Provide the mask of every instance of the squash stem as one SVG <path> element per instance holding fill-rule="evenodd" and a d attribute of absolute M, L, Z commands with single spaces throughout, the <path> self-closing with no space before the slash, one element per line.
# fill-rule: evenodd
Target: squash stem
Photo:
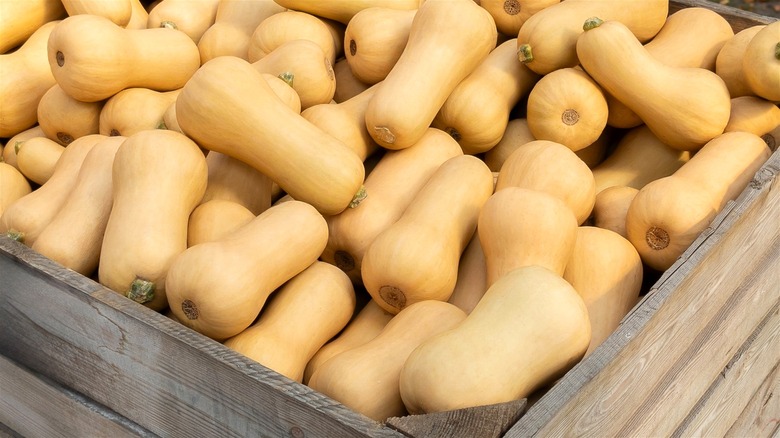
<path fill-rule="evenodd" d="M 136 302 L 143 304 L 152 300 L 155 294 L 155 284 L 152 282 L 138 278 L 136 278 L 131 284 L 130 288 L 126 294 L 127 297 Z"/>
<path fill-rule="evenodd" d="M 163 20 L 165 21 L 161 21 L 160 26 L 162 28 L 167 28 L 176 30 L 179 28 L 178 27 L 175 22 L 168 20 Z"/>
<path fill-rule="evenodd" d="M 776 59 L 780 60 L 780 42 L 778 42 L 775 47 L 775 57 Z"/>
<path fill-rule="evenodd" d="M 597 17 L 591 17 L 587 19 L 586 19 L 583 25 L 583 30 L 586 31 L 599 27 L 604 21 L 601 19 Z"/>
<path fill-rule="evenodd" d="M 25 235 L 23 232 L 13 229 L 9 229 L 6 234 L 6 236 L 18 242 L 23 243 L 24 243 L 24 239 Z"/>
<path fill-rule="evenodd" d="M 14 152 L 17 156 L 22 146 L 24 142 L 25 141 L 16 141 L 14 144 Z"/>
<path fill-rule="evenodd" d="M 526 43 L 519 46 L 517 52 L 518 58 L 521 62 L 526 63 L 532 62 L 534 59 L 531 47 L 529 44 Z"/>
<path fill-rule="evenodd" d="M 294 74 L 291 72 L 283 72 L 278 75 L 278 79 L 279 77 L 281 79 L 291 87 L 293 87 L 294 81 Z"/>
<path fill-rule="evenodd" d="M 362 184 L 360 188 L 358 191 L 355 195 L 350 203 L 349 202 L 348 208 L 356 208 L 367 196 L 368 195 L 366 190 L 364 186 Z"/>

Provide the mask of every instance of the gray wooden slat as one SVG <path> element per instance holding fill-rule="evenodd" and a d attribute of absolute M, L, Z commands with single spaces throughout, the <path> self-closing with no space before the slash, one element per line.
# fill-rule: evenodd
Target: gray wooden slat
<path fill-rule="evenodd" d="M 670 3 L 670 14 L 680 9 L 690 7 L 701 7 L 713 10 L 727 18 L 731 25 L 735 33 L 758 24 L 768 24 L 778 19 L 739 9 L 707 0 L 672 0 Z"/>
<path fill-rule="evenodd" d="M 504 435 L 506 431 L 525 411 L 527 400 L 522 399 L 509 402 L 422 415 L 409 415 L 401 417 L 391 417 L 385 422 L 391 427 L 413 437 L 440 438 L 469 438 L 477 436 L 484 438 L 496 438 Z"/>

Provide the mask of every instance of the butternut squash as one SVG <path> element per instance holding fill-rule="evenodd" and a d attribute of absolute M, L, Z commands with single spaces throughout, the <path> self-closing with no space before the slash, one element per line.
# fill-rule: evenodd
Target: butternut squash
<path fill-rule="evenodd" d="M 99 123 L 100 113 L 103 108 L 104 102 L 84 102 L 76 100 L 63 91 L 60 86 L 55 84 L 42 96 L 37 108 L 37 117 L 38 123 L 48 139 L 56 141 L 65 147 L 76 138 L 86 135 L 99 133 Z"/>
<path fill-rule="evenodd" d="M 516 37 L 525 21 L 536 13 L 547 7 L 551 6 L 560 2 L 560 0 L 482 0 L 478 3 L 489 12 L 494 19 L 499 33 Z"/>
<path fill-rule="evenodd" d="M 390 417 L 406 415 L 406 410 L 399 391 L 399 379 L 404 363 L 411 352 L 427 339 L 454 327 L 463 322 L 466 317 L 464 312 L 452 304 L 435 300 L 427 300 L 411 304 L 396 315 L 375 338 L 359 346 L 336 355 L 321 365 L 311 377 L 309 384 L 312 388 L 377 421 L 383 421 Z"/>
<path fill-rule="evenodd" d="M 32 189 L 26 178 L 13 166 L 4 162 L 0 162 L 0 218 L 2 216 L 7 207 L 22 197 L 31 193 Z"/>
<path fill-rule="evenodd" d="M 50 178 L 53 173 L 57 163 L 65 149 L 65 147 L 46 137 L 35 137 L 15 145 L 17 162 L 17 167 L 22 174 L 29 180 L 39 185 L 43 184 Z"/>
<path fill-rule="evenodd" d="M 66 12 L 61 0 L 19 0 L 17 1 L 6 1 L 0 2 L 0 17 L 3 17 L 3 24 L 0 28 L 0 54 L 6 53 L 22 44 L 41 27 L 47 23 L 65 18 Z"/>
<path fill-rule="evenodd" d="M 262 73 L 263 78 L 268 84 L 274 93 L 292 110 L 297 113 L 301 113 L 302 107 L 300 97 L 298 94 L 286 80 L 281 78 L 285 77 L 284 74 L 276 76 L 266 73 Z"/>
<path fill-rule="evenodd" d="M 126 29 L 144 29 L 147 27 L 148 19 L 148 11 L 147 11 L 144 3 L 140 0 L 130 0 L 132 10 L 129 22 L 125 26 Z"/>
<path fill-rule="evenodd" d="M 709 142 L 672 175 L 649 183 L 641 189 L 632 202 L 627 213 L 626 224 L 628 238 L 637 249 L 644 263 L 655 270 L 662 271 L 668 269 L 706 227 L 727 202 L 734 199 L 747 185 L 770 154 L 769 148 L 759 136 L 747 132 L 735 131 L 722 134 Z"/>
<path fill-rule="evenodd" d="M 293 380 L 302 382 L 305 367 L 313 355 L 331 338 L 338 334 L 348 323 L 355 309 L 356 299 L 352 283 L 346 274 L 331 264 L 315 260 L 313 264 L 287 282 L 273 295 L 257 322 L 237 335 L 224 341 L 226 346 Z"/>
<path fill-rule="evenodd" d="M 184 87 L 176 101 L 177 120 L 184 132 L 204 148 L 229 155 L 246 163 L 269 177 L 295 199 L 310 203 L 323 214 L 338 214 L 351 204 L 358 205 L 365 172 L 363 163 L 355 152 L 296 113 L 279 100 L 257 70 L 245 60 L 235 57 L 224 56 L 213 59 L 202 66 Z"/>
<path fill-rule="evenodd" d="M 637 114 L 659 139 L 670 146 L 683 150 L 696 150 L 708 141 L 722 133 L 728 121 L 730 110 L 730 97 L 727 87 L 717 74 L 702 68 L 684 68 L 667 66 L 650 55 L 640 42 L 625 25 L 617 21 L 602 21 L 596 17 L 585 25 L 588 29 L 578 38 L 576 46 L 579 59 L 586 72 L 608 92 Z"/>
<path fill-rule="evenodd" d="M 175 316 L 185 325 L 213 339 L 221 341 L 236 335 L 251 325 L 262 309 L 269 295 L 282 285 L 316 261 L 327 240 L 327 225 L 322 216 L 308 203 L 291 200 L 269 208 L 244 226 L 220 240 L 192 246 L 176 257 L 169 270 L 166 278 L 168 302 Z"/>
<path fill-rule="evenodd" d="M 400 57 L 407 43 L 413 19 L 418 9 L 396 9 L 389 7 L 369 7 L 358 12 L 346 25 L 344 40 L 344 49 L 346 61 L 355 77 L 362 82 L 373 85 L 383 80 L 387 75 Z"/>
<path fill-rule="evenodd" d="M 66 18 L 55 27 L 49 39 L 48 50 L 48 63 L 56 81 L 68 95 L 80 101 L 93 102 L 107 99 L 125 88 L 135 87 L 152 89 L 158 91 L 171 91 L 182 87 L 200 65 L 200 57 L 195 43 L 182 33 L 163 28 L 137 29 L 123 29 L 104 17 L 83 14 Z M 94 80 L 97 74 L 101 80 Z"/>
<path fill-rule="evenodd" d="M 210 151 L 206 157 L 206 161 L 208 169 L 208 182 L 201 203 L 205 203 L 212 200 L 222 200 L 235 202 L 243 206 L 257 216 L 271 206 L 271 181 L 267 176 L 241 161 L 219 152 Z"/>
<path fill-rule="evenodd" d="M 161 92 L 146 88 L 131 87 L 120 91 L 105 101 L 99 116 L 99 133 L 108 136 L 121 136 L 128 137 L 143 130 L 165 128 L 163 117 L 165 112 L 175 101 L 181 89 Z"/>
<path fill-rule="evenodd" d="M 573 250 L 576 239 L 578 223 L 572 212 L 560 199 L 541 191 L 517 187 L 508 187 L 495 192 L 484 205 L 479 215 L 477 231 L 485 259 L 486 273 L 486 287 L 490 287 L 502 277 L 512 271 L 523 266 L 535 265 L 543 267 L 561 276 Z"/>
<path fill-rule="evenodd" d="M 668 13 L 668 0 L 654 0 L 638 2 L 619 2 L 599 0 L 584 0 L 572 2 L 563 1 L 547 7 L 530 17 L 521 27 L 517 35 L 518 58 L 536 73 L 543 75 L 561 68 L 574 67 L 582 61 L 576 49 L 578 39 L 583 32 L 583 22 L 590 17 L 597 16 L 604 20 L 613 20 L 623 23 L 641 43 L 647 42 L 657 34 L 665 23 Z"/>
<path fill-rule="evenodd" d="M 198 42 L 202 63 L 219 56 L 229 55 L 248 59 L 248 50 L 252 34 L 261 22 L 272 15 L 286 10 L 273 0 L 222 0 L 218 4 L 214 23 L 202 35 Z"/>
<path fill-rule="evenodd" d="M 468 315 L 473 309 L 487 290 L 487 275 L 485 258 L 479 238 L 478 231 L 472 237 L 469 243 L 464 250 L 458 265 L 458 274 L 456 284 L 448 302 L 455 305 L 461 309 Z"/>
<path fill-rule="evenodd" d="M 186 249 L 188 218 L 204 194 L 207 180 L 207 169 L 205 158 L 197 145 L 183 134 L 173 131 L 156 129 L 141 131 L 126 138 L 116 153 L 113 165 L 113 203 L 106 226 L 99 259 L 98 280 L 106 287 L 154 310 L 160 311 L 166 307 L 166 275 L 174 257 Z"/>
<path fill-rule="evenodd" d="M 51 21 L 41 26 L 17 49 L 10 53 L 0 55 L 0 113 L 0 138 L 13 136 L 37 124 L 37 107 L 43 95 L 56 83 L 48 64 L 45 53 L 48 39 L 59 21 Z"/>
<path fill-rule="evenodd" d="M 368 89 L 370 85 L 363 82 L 356 78 L 352 72 L 346 58 L 341 58 L 333 65 L 333 69 L 336 85 L 336 87 L 332 98 L 337 104 L 345 101 Z"/>
<path fill-rule="evenodd" d="M 551 383 L 570 369 L 581 359 L 588 347 L 591 335 L 587 309 L 582 299 L 570 284 L 557 275 L 539 266 L 526 266 L 510 272 L 489 288 L 472 312 L 458 325 L 421 343 L 408 357 L 400 373 L 400 394 L 407 410 L 413 414 L 436 412 L 506 402 L 527 397 L 535 390 Z"/>
<path fill-rule="evenodd" d="M 335 0 L 324 2 L 314 2 L 307 0 L 274 0 L 282 6 L 289 9 L 303 11 L 318 16 L 335 20 L 340 22 L 346 24 L 360 11 L 369 7 L 385 7 L 406 10 L 416 9 L 426 0 Z"/>
<path fill-rule="evenodd" d="M 716 64 L 715 71 L 724 81 L 732 98 L 748 95 L 755 95 L 746 82 L 744 74 L 743 62 L 746 48 L 752 38 L 762 29 L 766 26 L 762 24 L 748 27 L 738 32 L 723 45 L 716 58 Z"/>
<path fill-rule="evenodd" d="M 503 164 L 511 153 L 519 147 L 526 143 L 536 140 L 533 136 L 529 129 L 527 119 L 523 117 L 509 120 L 506 127 L 503 135 L 497 144 L 484 153 L 484 160 L 492 172 L 498 172 Z"/>
<path fill-rule="evenodd" d="M 63 5 L 69 16 L 81 14 L 88 14 L 102 16 L 123 27 L 129 23 L 132 13 L 132 5 L 130 0 L 62 0 Z"/>
<path fill-rule="evenodd" d="M 235 201 L 220 199 L 212 199 L 198 205 L 191 214 L 188 221 L 187 234 L 187 248 L 205 242 L 217 241 L 246 224 L 256 217 L 249 209 Z"/>
<path fill-rule="evenodd" d="M 576 155 L 591 169 L 592 169 L 603 162 L 607 155 L 614 146 L 615 139 L 617 136 L 618 132 L 607 125 L 604 130 L 597 140 L 591 144 L 575 152 Z"/>
<path fill-rule="evenodd" d="M 292 40 L 283 44 L 267 55 L 251 64 L 258 72 L 270 74 L 276 76 L 284 76 L 289 83 L 299 96 L 302 110 L 316 104 L 329 103 L 334 96 L 336 85 L 336 80 L 332 65 L 320 47 L 316 44 L 308 40 Z"/>
<path fill-rule="evenodd" d="M 209 27 L 215 22 L 219 0 L 162 0 L 149 10 L 149 15 L 146 28 L 152 29 L 161 27 L 179 30 L 185 34 L 196 44 Z"/>
<path fill-rule="evenodd" d="M 582 298 L 587 308 L 591 329 L 591 340 L 585 356 L 589 355 L 617 329 L 622 319 L 637 303 L 641 291 L 643 275 L 643 264 L 637 251 L 627 239 L 612 231 L 598 227 L 584 226 L 578 228 L 576 242 L 572 253 L 567 263 L 563 278 L 570 283 Z"/>
<path fill-rule="evenodd" d="M 364 185 L 369 195 L 358 208 L 346 210 L 336 215 L 327 217 L 329 232 L 328 243 L 320 258 L 337 266 L 347 273 L 356 284 L 362 283 L 361 268 L 366 251 L 379 234 L 398 221 L 415 196 L 442 164 L 451 158 L 462 155 L 462 150 L 452 138 L 442 131 L 434 128 L 429 128 L 425 135 L 413 146 L 402 150 L 386 152 L 379 160 L 374 168 L 368 175 Z"/>
<path fill-rule="evenodd" d="M 596 185 L 596 192 L 599 193 L 609 187 L 614 186 L 626 186 L 640 189 L 651 181 L 670 175 L 682 166 L 690 158 L 690 153 L 672 148 L 659 139 L 645 124 L 627 132 L 618 142 L 611 154 L 601 163 L 593 168 L 592 172 Z"/>
<path fill-rule="evenodd" d="M 110 137 L 102 140 L 93 146 L 84 159 L 78 174 L 75 185 L 60 209 L 34 242 L 32 249 L 69 269 L 87 276 L 92 275 L 97 268 L 104 233 L 113 202 L 113 184 L 112 171 L 115 154 L 125 139 L 124 137 Z"/>
<path fill-rule="evenodd" d="M 343 34 L 337 39 L 338 33 L 323 19 L 308 13 L 292 10 L 286 10 L 268 16 L 259 24 L 251 35 L 247 53 L 247 61 L 255 62 L 286 42 L 301 39 L 311 41 L 320 47 L 331 64 L 335 63 L 336 58 L 340 51 L 343 44 Z"/>
<path fill-rule="evenodd" d="M 606 126 L 608 115 L 608 105 L 601 88 L 587 73 L 577 68 L 561 68 L 542 77 L 529 93 L 526 116 L 531 133 L 537 140 L 549 140 L 565 145 L 575 152 L 592 144 L 600 137 Z"/>
<path fill-rule="evenodd" d="M 742 66 L 746 84 L 756 95 L 773 102 L 780 102 L 780 22 L 776 21 L 767 25 L 757 32 L 747 45 L 742 60 Z"/>
<path fill-rule="evenodd" d="M 559 143 L 545 140 L 534 140 L 519 147 L 506 159 L 499 172 L 496 184 L 496 191 L 509 187 L 520 187 L 544 192 L 552 195 L 563 201 L 571 209 L 580 225 L 590 216 L 595 199 L 595 183 L 592 171 L 571 149 Z"/>
<path fill-rule="evenodd" d="M 729 121 L 724 131 L 726 132 L 735 131 L 746 131 L 761 136 L 762 138 L 780 125 L 780 108 L 774 103 L 762 98 L 755 96 L 742 96 L 731 99 L 731 113 Z M 770 148 L 774 145 L 768 144 Z"/>
<path fill-rule="evenodd" d="M 500 44 L 464 79 L 459 83 L 447 98 L 433 121 L 432 125 L 447 132 L 457 140 L 466 154 L 477 154 L 487 151 L 498 143 L 506 130 L 511 111 L 521 99 L 526 97 L 535 88 L 539 77 L 521 63 L 517 62 L 515 50 L 516 41 L 510 39 Z"/>
<path fill-rule="evenodd" d="M 384 310 L 373 300 L 369 300 L 336 337 L 325 344 L 314 354 L 305 367 L 303 378 L 303 383 L 308 384 L 313 373 L 325 362 L 332 357 L 340 353 L 362 345 L 376 337 L 388 323 L 394 315 Z"/>
<path fill-rule="evenodd" d="M 772 152 L 776 151 L 780 145 L 780 125 L 776 127 L 776 128 L 760 137 L 767 143 L 767 144 Z"/>
<path fill-rule="evenodd" d="M 413 303 L 430 299 L 446 301 L 454 291 L 460 257 L 475 231 L 480 210 L 493 191 L 493 175 L 482 160 L 470 155 L 459 155 L 444 162 L 430 177 L 426 183 L 415 195 L 398 220 L 383 231 L 372 241 L 365 252 L 361 266 L 361 274 L 366 290 L 386 311 L 396 313 Z"/>
<path fill-rule="evenodd" d="M 494 21 L 488 12 L 470 0 L 427 0 L 420 7 L 413 20 L 407 45 L 392 70 L 382 82 L 370 102 L 366 112 L 366 122 L 369 132 L 379 145 L 389 149 L 401 149 L 410 146 L 420 139 L 453 89 L 495 48 L 497 33 Z"/>
<path fill-rule="evenodd" d="M 31 247 L 42 231 L 52 220 L 64 203 L 77 181 L 79 171 L 85 157 L 94 145 L 106 137 L 95 133 L 82 137 L 74 141 L 67 147 L 58 161 L 54 172 L 47 182 L 30 193 L 7 206 L 0 217 L 0 233 L 6 233 L 11 237 Z"/>
<path fill-rule="evenodd" d="M 601 191 L 597 194 L 593 212 L 593 225 L 597 227 L 609 230 L 627 238 L 626 225 L 626 217 L 629 206 L 639 190 L 635 187 L 623 186 L 610 186 Z"/>
<path fill-rule="evenodd" d="M 163 114 L 162 123 L 164 125 L 164 129 L 172 130 L 178 132 L 183 133 L 176 117 L 175 105 L 175 101 L 171 105 L 170 104 Z"/>
<path fill-rule="evenodd" d="M 25 130 L 11 137 L 6 144 L 6 146 L 3 150 L 2 162 L 13 166 L 18 169 L 17 165 L 16 150 L 16 145 L 28 139 L 36 137 L 45 137 L 45 134 L 38 124 L 33 127 Z"/>

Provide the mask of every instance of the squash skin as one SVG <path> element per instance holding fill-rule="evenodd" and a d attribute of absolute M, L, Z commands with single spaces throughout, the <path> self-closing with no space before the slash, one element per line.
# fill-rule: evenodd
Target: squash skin
<path fill-rule="evenodd" d="M 130 0 L 62 0 L 63 5 L 69 16 L 81 14 L 88 14 L 102 16 L 123 27 L 129 23 L 133 10 L 132 5 Z"/>
<path fill-rule="evenodd" d="M 780 125 L 780 108 L 774 103 L 762 98 L 755 96 L 742 96 L 731 99 L 731 116 L 724 132 L 737 131 L 744 131 L 752 133 L 762 137 L 765 141 L 769 140 L 765 136 Z M 768 143 L 769 147 L 774 150 L 773 145 Z"/>
<path fill-rule="evenodd" d="M 291 279 L 280 288 L 269 301 L 258 321 L 237 335 L 224 341 L 224 345 L 243 354 L 293 380 L 302 382 L 306 365 L 314 354 L 330 339 L 338 334 L 348 323 L 355 309 L 356 299 L 352 283 L 344 272 L 332 265 L 316 260 L 312 265 Z"/>
<path fill-rule="evenodd" d="M 432 125 L 447 132 L 457 140 L 466 154 L 477 154 L 489 150 L 501 140 L 509 120 L 511 111 L 520 100 L 528 95 L 535 87 L 539 79 L 538 75 L 517 61 L 515 51 L 516 43 L 515 39 L 509 39 L 498 46 L 464 79 L 454 89 L 447 98 L 433 121 Z"/>
<path fill-rule="evenodd" d="M 58 161 L 53 174 L 46 183 L 7 207 L 0 218 L 0 233 L 8 233 L 15 234 L 14 238 L 31 247 L 44 228 L 51 222 L 76 184 L 79 170 L 86 156 L 95 144 L 103 140 L 106 136 L 95 134 L 82 137 L 74 141 L 67 147 Z"/>
<path fill-rule="evenodd" d="M 219 152 L 209 151 L 206 157 L 206 161 L 208 169 L 208 183 L 200 204 L 213 200 L 223 200 L 235 202 L 246 208 L 256 216 L 263 212 L 271 206 L 271 188 L 272 182 L 267 176 L 241 161 Z"/>
<path fill-rule="evenodd" d="M 447 160 L 432 174 L 424 186 L 419 190 L 398 220 L 383 231 L 371 242 L 366 251 L 361 264 L 361 275 L 367 291 L 377 303 L 389 312 L 396 313 L 413 303 L 431 299 L 445 301 L 450 297 L 456 284 L 459 259 L 475 231 L 480 210 L 493 192 L 493 176 L 482 160 L 470 155 L 460 155 Z"/>
<path fill-rule="evenodd" d="M 16 155 L 16 145 L 28 139 L 38 137 L 44 137 L 46 136 L 42 129 L 38 124 L 33 127 L 25 130 L 11 137 L 6 144 L 2 152 L 2 159 L 0 161 L 13 166 L 18 169 Z"/>
<path fill-rule="evenodd" d="M 164 27 L 178 30 L 185 33 L 196 45 L 209 27 L 215 23 L 219 0 L 162 0 L 150 9 L 146 27 L 150 29 Z"/>
<path fill-rule="evenodd" d="M 577 41 L 577 53 L 583 67 L 597 83 L 639 116 L 658 138 L 668 145 L 681 150 L 697 150 L 705 143 L 722 133 L 728 121 L 730 110 L 730 97 L 726 85 L 718 75 L 706 69 L 669 67 L 652 57 L 626 26 L 617 21 L 605 21 L 583 33 Z"/>
<path fill-rule="evenodd" d="M 92 102 L 82 102 L 72 98 L 58 85 L 53 85 L 42 97 L 37 108 L 37 116 L 39 125 L 49 139 L 53 140 L 64 146 L 66 146 L 75 139 L 85 135 L 100 133 L 99 128 L 100 113 L 104 105 L 104 101 Z"/>
<path fill-rule="evenodd" d="M 6 1 L 0 2 L 0 17 L 3 17 L 3 24 L 0 28 L 0 54 L 7 53 L 12 49 L 21 45 L 39 28 L 47 23 L 65 18 L 66 12 L 61 0 L 25 0 L 21 1 Z"/>
<path fill-rule="evenodd" d="M 148 12 L 145 7 L 141 0 L 130 0 L 132 10 L 129 22 L 125 26 L 126 29 L 144 29 L 147 27 L 148 17 Z"/>
<path fill-rule="evenodd" d="M 46 137 L 36 137 L 25 141 L 16 145 L 17 167 L 22 174 L 29 180 L 39 185 L 44 184 L 52 175 L 58 161 L 65 149 L 65 147 Z"/>
<path fill-rule="evenodd" d="M 376 337 L 362 345 L 336 355 L 322 364 L 312 376 L 309 385 L 314 389 L 377 421 L 383 421 L 392 416 L 403 416 L 406 412 L 399 390 L 399 377 L 406 358 L 419 345 L 426 340 L 463 322 L 466 317 L 464 312 L 452 304 L 435 300 L 425 300 L 410 305 L 393 317 Z"/>
<path fill-rule="evenodd" d="M 116 152 L 124 141 L 125 137 L 108 137 L 93 146 L 82 163 L 75 186 L 60 209 L 51 221 L 42 231 L 32 246 L 33 250 L 85 276 L 89 276 L 97 269 L 103 237 L 113 200 L 113 185 L 112 168 Z"/>
<path fill-rule="evenodd" d="M 99 116 L 99 133 L 108 136 L 121 136 L 128 137 L 143 130 L 160 129 L 164 127 L 163 115 L 170 105 L 174 103 L 181 89 L 159 92 L 151 89 L 134 87 L 121 90 L 105 101 Z"/>
<path fill-rule="evenodd" d="M 252 33 L 247 51 L 247 60 L 252 63 L 261 59 L 272 51 L 286 42 L 302 39 L 314 42 L 320 47 L 331 64 L 335 63 L 338 52 L 342 46 L 343 39 L 336 40 L 330 26 L 323 19 L 308 13 L 292 10 L 286 10 L 266 17 L 255 29 Z"/>
<path fill-rule="evenodd" d="M 234 0 L 232 1 L 221 1 L 218 5 L 214 24 L 204 32 L 198 42 L 198 46 L 201 57 L 201 64 L 218 56 L 230 55 L 247 59 L 249 45 L 252 34 L 259 24 L 266 18 L 285 9 L 272 0 Z"/>
<path fill-rule="evenodd" d="M 274 0 L 280 5 L 285 8 L 307 12 L 314 15 L 335 20 L 340 22 L 346 24 L 360 11 L 369 7 L 385 7 L 403 10 L 408 10 L 417 9 L 424 0 L 333 0 L 325 2 L 314 2 L 307 0 Z"/>
<path fill-rule="evenodd" d="M 352 72 L 350 67 L 347 62 L 346 58 L 342 58 L 333 65 L 333 74 L 337 85 L 332 98 L 335 103 L 341 103 L 359 94 L 368 89 L 371 85 L 365 83 L 356 78 Z"/>
<path fill-rule="evenodd" d="M 373 241 L 385 230 L 398 221 L 415 196 L 442 164 L 451 158 L 462 155 L 461 149 L 453 139 L 441 130 L 430 128 L 414 146 L 399 151 L 387 151 L 369 174 L 364 185 L 370 194 L 358 208 L 346 210 L 337 215 L 327 217 L 329 232 L 328 243 L 320 258 L 343 269 L 357 285 L 362 283 L 361 268 L 366 252 Z"/>
<path fill-rule="evenodd" d="M 747 84 L 754 94 L 774 102 L 780 102 L 780 22 L 776 21 L 767 25 L 757 33 L 746 46 L 742 62 L 743 73 Z"/>
<path fill-rule="evenodd" d="M 190 215 L 187 230 L 187 248 L 205 242 L 217 241 L 246 224 L 256 217 L 252 212 L 242 205 L 236 202 L 222 199 L 212 199 L 197 206 Z"/>
<path fill-rule="evenodd" d="M 535 390 L 563 375 L 582 358 L 590 340 L 590 325 L 585 304 L 574 288 L 559 276 L 539 266 L 528 266 L 512 271 L 489 288 L 478 304 L 463 322 L 453 328 L 426 340 L 409 355 L 400 374 L 400 395 L 410 414 L 429 413 L 506 402 L 527 397 Z"/>
<path fill-rule="evenodd" d="M 51 21 L 38 28 L 18 49 L 11 53 L 0 55 L 0 122 L 0 137 L 11 137 L 37 124 L 37 107 L 43 95 L 56 83 L 55 78 L 48 66 L 48 61 L 45 54 L 48 39 L 60 21 Z"/>
<path fill-rule="evenodd" d="M 463 252 L 458 267 L 458 275 L 456 284 L 448 302 L 455 305 L 463 310 L 466 314 L 470 313 L 487 290 L 487 273 L 485 257 L 479 238 L 479 234 L 475 233 Z"/>
<path fill-rule="evenodd" d="M 518 59 L 538 74 L 544 75 L 561 68 L 574 67 L 580 62 L 576 48 L 577 40 L 583 32 L 583 22 L 590 17 L 597 16 L 604 20 L 614 20 L 624 23 L 640 42 L 646 42 L 656 35 L 665 23 L 668 13 L 668 0 L 654 0 L 639 2 L 630 2 L 595 0 L 579 0 L 574 2 L 563 1 L 548 7 L 530 17 L 523 25 L 517 34 Z"/>
<path fill-rule="evenodd" d="M 2 216 L 7 207 L 22 197 L 31 193 L 32 189 L 26 178 L 13 166 L 7 163 L 0 161 L 0 218 Z"/>
<path fill-rule="evenodd" d="M 484 153 L 484 160 L 492 172 L 499 172 L 503 164 L 511 153 L 523 144 L 536 140 L 528 127 L 528 123 L 526 118 L 516 118 L 508 121 L 508 122 L 501 140 L 493 147 Z"/>
<path fill-rule="evenodd" d="M 489 13 L 471 0 L 427 0 L 420 7 L 414 18 L 406 47 L 391 71 L 382 82 L 366 112 L 366 124 L 369 132 L 379 145 L 389 149 L 400 149 L 411 146 L 422 136 L 451 92 L 495 47 L 497 39 L 495 23 Z"/>
<path fill-rule="evenodd" d="M 310 203 L 323 214 L 336 214 L 344 210 L 352 203 L 362 186 L 365 173 L 363 163 L 353 150 L 306 120 L 279 100 L 254 67 L 246 61 L 236 57 L 222 56 L 205 63 L 185 86 L 176 101 L 177 120 L 184 132 L 204 148 L 226 154 L 243 161 L 269 177 L 295 199 Z M 208 102 L 202 98 L 205 94 L 213 97 Z"/>
<path fill-rule="evenodd" d="M 597 227 L 607 229 L 627 238 L 626 223 L 626 217 L 629 206 L 640 189 L 627 186 L 610 186 L 597 194 L 593 212 L 593 225 Z"/>
<path fill-rule="evenodd" d="M 494 19 L 499 33 L 506 35 L 517 36 L 522 26 L 531 16 L 547 7 L 560 3 L 560 0 L 481 0 L 479 4 L 489 12 Z"/>
<path fill-rule="evenodd" d="M 182 87 L 200 65 L 200 57 L 195 43 L 182 33 L 165 28 L 142 29 L 123 29 L 104 17 L 83 14 L 66 18 L 53 29 L 48 42 L 48 59 L 50 67 L 56 81 L 67 94 L 80 101 L 93 102 L 107 99 L 123 89 L 132 87 L 147 88 L 159 91 L 171 91 Z M 100 75 L 101 81 L 94 81 L 94 75 Z"/>
<path fill-rule="evenodd" d="M 311 205 L 301 201 L 292 200 L 273 206 L 239 229 L 218 241 L 203 243 L 189 248 L 176 257 L 172 263 L 166 279 L 168 303 L 174 315 L 185 325 L 213 339 L 221 341 L 236 335 L 251 325 L 262 309 L 269 295 L 280 286 L 316 261 L 327 241 L 327 225 L 323 217 Z"/>
<path fill-rule="evenodd" d="M 156 129 L 142 131 L 127 137 L 116 153 L 113 165 L 113 203 L 104 234 L 100 256 L 98 274 L 99 282 L 108 288 L 154 310 L 163 310 L 166 305 L 166 273 L 175 256 L 186 250 L 188 218 L 202 197 L 207 183 L 207 168 L 205 159 L 197 144 L 182 134 L 174 131 Z"/>
<path fill-rule="evenodd" d="M 754 93 L 746 82 L 743 65 L 744 57 L 747 46 L 752 39 L 759 31 L 763 29 L 766 25 L 756 25 L 744 29 L 738 32 L 730 39 L 725 43 L 717 55 L 715 71 L 725 82 L 732 98 L 748 95 L 754 95 Z"/>

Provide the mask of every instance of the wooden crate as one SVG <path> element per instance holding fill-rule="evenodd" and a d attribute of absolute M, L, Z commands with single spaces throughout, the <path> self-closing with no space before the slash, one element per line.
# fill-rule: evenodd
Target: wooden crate
<path fill-rule="evenodd" d="M 780 152 L 775 152 L 736 201 L 730 203 L 678 261 L 660 278 L 613 335 L 603 345 L 564 376 L 526 411 L 526 400 L 443 413 L 394 418 L 380 424 L 307 387 L 282 376 L 189 329 L 39 255 L 11 239 L 0 237 L 0 436 L 203 436 L 344 437 L 567 436 L 771 436 L 780 430 L 780 238 Z M 726 16 L 736 30 L 774 20 L 701 0 L 672 1 L 672 11 L 683 7 L 706 6 Z"/>

